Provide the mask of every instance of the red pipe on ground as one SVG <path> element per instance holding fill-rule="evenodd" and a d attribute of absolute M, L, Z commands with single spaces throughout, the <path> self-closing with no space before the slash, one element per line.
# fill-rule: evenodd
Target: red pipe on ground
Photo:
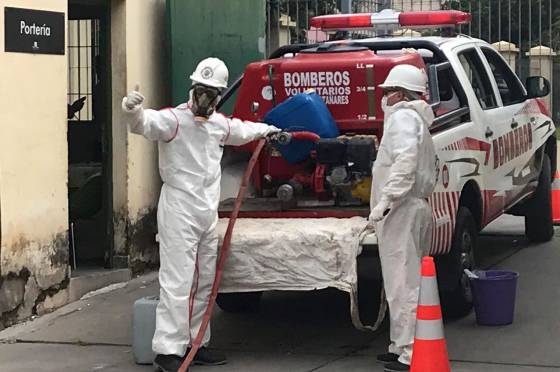
<path fill-rule="evenodd" d="M 203 317 L 202 323 L 195 339 L 191 346 L 191 350 L 186 357 L 178 371 L 179 372 L 186 372 L 193 360 L 202 343 L 202 339 L 205 333 L 211 318 L 221 280 L 223 270 L 229 249 L 233 230 L 249 181 L 258 158 L 266 142 L 266 139 L 260 139 L 250 159 L 243 177 L 242 183 L 237 196 L 224 238 L 218 261 L 214 282 L 206 311 Z"/>

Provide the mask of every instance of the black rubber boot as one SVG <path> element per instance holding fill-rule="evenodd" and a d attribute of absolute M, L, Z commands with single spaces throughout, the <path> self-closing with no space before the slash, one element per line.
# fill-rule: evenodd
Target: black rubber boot
<path fill-rule="evenodd" d="M 394 361 L 396 362 L 392 362 L 386 365 L 384 371 L 389 372 L 393 372 L 410 371 L 410 366 L 402 363 L 398 361 Z"/>
<path fill-rule="evenodd" d="M 167 372 L 177 372 L 182 364 L 183 358 L 176 355 L 166 355 L 158 354 L 154 360 L 154 366 L 158 368 L 160 371 Z"/>
<path fill-rule="evenodd" d="M 386 354 L 381 354 L 377 355 L 377 361 L 381 362 L 382 363 L 389 363 L 393 362 L 398 361 L 399 356 L 398 354 L 390 353 L 384 353 Z"/>
<path fill-rule="evenodd" d="M 227 363 L 226 357 L 220 353 L 216 351 L 212 351 L 205 347 L 201 347 L 198 351 L 195 357 L 194 356 L 193 364 L 197 365 L 212 366 L 223 365 Z M 185 355 L 186 356 L 190 351 L 190 347 Z"/>

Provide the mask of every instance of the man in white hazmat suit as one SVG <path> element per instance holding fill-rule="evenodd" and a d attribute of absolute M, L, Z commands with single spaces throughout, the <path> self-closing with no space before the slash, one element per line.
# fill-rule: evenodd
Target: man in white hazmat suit
<path fill-rule="evenodd" d="M 379 249 L 385 289 L 390 313 L 390 335 L 391 343 L 387 354 L 378 355 L 377 360 L 386 363 L 384 371 L 409 371 L 411 361 L 416 319 L 416 311 L 419 294 L 421 262 L 422 257 L 428 254 L 431 242 L 432 222 L 432 212 L 427 200 L 433 191 L 436 181 L 437 159 L 432 139 L 428 129 L 434 120 L 432 108 L 420 98 L 426 91 L 427 80 L 423 71 L 411 65 L 398 65 L 391 70 L 385 82 L 380 86 L 384 91 L 382 106 L 385 114 L 384 125 L 384 132 L 372 173 L 372 186 L 370 224 L 374 226 L 378 237 Z"/>
<path fill-rule="evenodd" d="M 218 219 L 218 207 L 220 194 L 221 162 L 224 145 L 240 145 L 277 133 L 279 129 L 265 124 L 248 122 L 228 118 L 214 111 L 222 90 L 227 87 L 228 71 L 224 63 L 216 58 L 208 58 L 200 62 L 190 78 L 193 82 L 189 102 L 176 107 L 158 111 L 141 108 L 144 97 L 136 90 L 123 99 L 122 107 L 131 131 L 153 141 L 158 141 L 159 153 L 159 169 L 163 184 L 159 200 L 157 216 L 160 251 L 160 300 L 156 313 L 156 330 L 152 343 L 153 351 L 157 354 L 154 364 L 165 372 L 174 372 L 178 370 L 182 361 L 198 332 L 208 303 L 215 275 L 218 245 L 218 237 L 215 230 Z M 210 326 L 203 339 L 203 346 L 196 355 L 193 363 L 209 365 L 225 364 L 226 359 L 205 347 L 210 339 Z"/>

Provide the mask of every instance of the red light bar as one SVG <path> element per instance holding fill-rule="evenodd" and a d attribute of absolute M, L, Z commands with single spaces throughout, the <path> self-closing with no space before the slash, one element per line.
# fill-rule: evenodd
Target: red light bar
<path fill-rule="evenodd" d="M 310 22 L 311 26 L 319 29 L 326 30 L 365 29 L 369 29 L 382 28 L 386 29 L 407 28 L 432 28 L 446 26 L 453 26 L 467 24 L 471 22 L 471 14 L 455 10 L 428 11 L 410 12 L 396 12 L 389 9 L 385 9 L 378 13 L 338 14 L 313 17 Z"/>
<path fill-rule="evenodd" d="M 405 27 L 432 26 L 432 27 L 443 26 L 453 26 L 467 24 L 471 22 L 471 14 L 455 10 L 444 10 L 442 11 L 407 12 L 400 13 L 399 18 L 399 22 L 400 26 Z"/>
<path fill-rule="evenodd" d="M 372 15 L 369 13 L 358 13 L 354 14 L 342 14 L 319 16 L 311 18 L 309 26 L 321 29 L 335 29 L 342 30 L 347 29 L 372 28 Z"/>

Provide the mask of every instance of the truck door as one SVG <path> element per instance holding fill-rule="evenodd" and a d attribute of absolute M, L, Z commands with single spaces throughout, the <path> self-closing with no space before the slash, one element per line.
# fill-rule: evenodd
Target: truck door
<path fill-rule="evenodd" d="M 495 170 L 508 162 L 507 168 L 512 170 L 504 175 L 501 170 L 497 176 L 504 177 L 504 185 L 508 188 L 506 200 L 510 205 L 521 197 L 528 182 L 527 177 L 533 177 L 529 164 L 532 152 L 532 130 L 529 117 L 525 108 L 525 91 L 520 81 L 500 55 L 489 46 L 481 46 L 480 50 L 491 71 L 491 77 L 497 96 L 498 103 L 501 107 L 496 110 L 495 122 L 501 127 L 505 128 L 506 132 L 502 138 L 493 139 L 494 159 Z M 500 147 L 503 141 L 503 152 Z"/>
<path fill-rule="evenodd" d="M 480 166 L 480 172 L 483 176 L 481 184 L 484 204 L 483 211 L 483 224 L 486 224 L 502 213 L 509 201 L 512 189 L 511 178 L 506 178 L 513 170 L 513 162 L 506 161 L 506 149 L 504 141 L 508 138 L 507 134 L 511 129 L 511 121 L 505 120 L 503 110 L 497 98 L 493 83 L 489 76 L 490 72 L 476 47 L 472 45 L 457 50 L 457 58 L 460 63 L 462 71 L 457 71 L 458 74 L 463 74 L 469 84 L 464 87 L 469 100 L 472 120 L 479 126 L 480 140 L 491 145 L 490 158 L 486 164 Z"/>

